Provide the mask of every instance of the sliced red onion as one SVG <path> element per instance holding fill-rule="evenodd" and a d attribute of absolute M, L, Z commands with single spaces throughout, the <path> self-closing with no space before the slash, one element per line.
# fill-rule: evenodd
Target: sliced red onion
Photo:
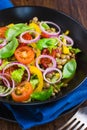
<path fill-rule="evenodd" d="M 37 68 L 43 72 L 44 72 L 44 69 L 40 68 L 39 63 L 40 59 L 43 58 L 49 58 L 52 62 L 53 63 L 52 67 L 56 67 L 56 61 L 52 56 L 46 55 L 40 55 L 36 60 L 36 64 Z"/>
<path fill-rule="evenodd" d="M 62 74 L 61 70 L 60 70 L 57 68 L 48 68 L 44 71 L 43 76 L 45 81 L 51 84 L 57 83 L 61 80 L 62 76 Z M 46 75 L 47 73 L 52 72 L 54 71 L 57 71 L 60 75 L 60 77 L 54 82 L 50 82 L 52 81 L 47 80 Z"/>
<path fill-rule="evenodd" d="M 0 48 L 6 45 L 7 41 L 5 38 L 0 38 L 1 41 L 2 39 L 2 43 L 0 43 Z"/>
<path fill-rule="evenodd" d="M 1 73 L 2 76 L 4 76 L 5 78 L 7 78 L 8 81 L 10 85 L 10 81 L 8 80 L 8 78 L 10 78 L 12 82 L 12 79 L 10 75 L 6 73 Z M 5 86 L 8 86 L 7 82 L 5 82 L 5 80 L 3 79 L 3 82 L 4 82 Z M 8 77 L 8 78 L 7 78 Z M 11 86 L 11 85 L 10 86 Z"/>
<path fill-rule="evenodd" d="M 61 37 L 62 37 L 66 39 L 67 42 L 66 42 L 66 44 L 65 44 L 66 46 L 73 46 L 74 43 L 74 41 L 72 40 L 72 38 L 70 38 L 69 36 L 66 36 L 66 35 L 59 35 L 59 38 L 61 40 Z M 63 42 L 62 43 L 63 43 Z M 67 43 L 68 42 L 68 43 Z"/>
<path fill-rule="evenodd" d="M 1 73 L 0 75 L 0 79 L 2 79 L 2 81 L 5 81 L 7 87 L 10 88 L 10 84 L 6 77 L 4 77 Z"/>
<path fill-rule="evenodd" d="M 28 80 L 29 82 L 30 76 L 30 72 L 28 68 L 28 67 L 21 63 L 17 62 L 12 62 L 8 64 L 4 67 L 3 72 L 4 74 L 5 72 L 5 70 L 12 66 L 16 65 L 24 67 L 28 74 L 27 82 Z"/>
<path fill-rule="evenodd" d="M 1 74 L 0 77 L 0 79 L 1 77 L 3 81 L 5 81 L 7 89 L 2 93 L 0 93 L 0 96 L 3 97 L 7 96 L 7 95 L 11 94 L 14 89 L 15 85 L 14 81 L 9 75 L 4 73 L 5 74 Z M 4 76 L 9 76 L 11 78 L 12 84 L 10 86 L 10 83 L 6 77 Z"/>
<path fill-rule="evenodd" d="M 48 37 L 55 37 L 59 35 L 61 31 L 60 27 L 56 24 L 52 22 L 48 21 L 43 21 L 45 22 L 40 22 L 40 28 L 42 31 L 43 32 L 48 35 L 50 36 Z M 49 24 L 54 26 L 54 27 L 58 29 L 58 31 L 56 32 L 50 32 L 46 31 L 42 25 L 44 23 Z"/>
<path fill-rule="evenodd" d="M 26 44 L 30 44 L 36 42 L 40 39 L 40 34 L 38 32 L 34 31 L 26 31 L 22 33 L 19 38 L 19 41 Z M 33 39 L 29 40 L 25 40 L 23 37 L 24 33 L 25 35 L 27 33 L 34 33 L 36 37 Z"/>

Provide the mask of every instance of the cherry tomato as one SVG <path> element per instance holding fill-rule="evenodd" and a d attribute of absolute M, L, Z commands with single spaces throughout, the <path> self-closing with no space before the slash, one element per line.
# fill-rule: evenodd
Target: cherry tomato
<path fill-rule="evenodd" d="M 27 40 L 31 40 L 32 38 L 31 34 L 29 33 L 27 33 L 23 35 L 23 38 Z"/>
<path fill-rule="evenodd" d="M 0 36 L 1 38 L 5 38 L 5 33 L 8 28 L 6 26 L 4 27 L 0 27 Z"/>
<path fill-rule="evenodd" d="M 35 54 L 32 48 L 27 46 L 20 46 L 22 47 L 18 47 L 15 52 L 14 54 L 17 60 L 22 63 L 24 64 L 28 64 L 32 62 L 34 59 Z"/>
<path fill-rule="evenodd" d="M 49 35 L 43 32 L 41 33 L 41 37 L 45 38 L 49 38 Z"/>
<path fill-rule="evenodd" d="M 25 81 L 23 82 L 16 87 L 15 88 L 11 95 L 13 100 L 17 102 L 21 102 L 25 101 L 29 99 L 31 94 L 32 94 L 33 90 L 33 88 L 31 84 L 29 82 Z"/>
<path fill-rule="evenodd" d="M 46 48 L 42 50 L 42 54 L 47 55 L 49 55 L 55 58 L 56 56 L 56 50 L 54 49 L 53 48 L 50 54 L 50 51 Z M 51 62 L 51 60 L 47 58 L 43 58 L 41 59 L 41 63 L 45 69 L 46 68 L 47 68 Z"/>

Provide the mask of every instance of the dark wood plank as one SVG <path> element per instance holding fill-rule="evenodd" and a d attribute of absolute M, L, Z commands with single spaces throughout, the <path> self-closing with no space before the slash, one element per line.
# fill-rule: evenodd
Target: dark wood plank
<path fill-rule="evenodd" d="M 29 5 L 39 6 L 43 6 L 55 9 L 59 11 L 61 11 L 71 16 L 81 22 L 86 29 L 87 27 L 87 12 L 86 14 L 87 10 L 87 1 L 82 2 L 84 1 L 82 0 L 64 0 L 66 1 L 62 0 L 12 0 L 13 3 L 17 6 L 23 5 L 27 5 L 31 6 Z"/>
<path fill-rule="evenodd" d="M 12 2 L 13 2 L 15 6 L 31 5 L 38 6 L 43 6 L 55 9 L 59 11 L 61 11 L 65 13 L 70 16 L 71 16 L 77 20 L 87 29 L 87 12 L 86 14 L 87 10 L 87 2 L 86 0 L 82 1 L 84 0 L 12 0 Z M 70 113 L 61 117 L 60 117 L 52 122 L 44 125 L 32 128 L 29 130 L 57 130 L 59 127 L 60 126 L 64 124 L 73 113 L 74 112 Z M 0 130 L 21 130 L 21 128 L 17 125 L 19 124 L 8 122 L 9 121 L 0 120 Z"/>

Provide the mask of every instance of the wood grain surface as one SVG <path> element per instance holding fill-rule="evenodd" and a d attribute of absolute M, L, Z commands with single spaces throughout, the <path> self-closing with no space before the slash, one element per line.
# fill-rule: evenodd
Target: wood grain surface
<path fill-rule="evenodd" d="M 69 15 L 70 16 L 71 16 L 82 24 L 85 28 L 86 30 L 87 28 L 87 0 L 11 0 L 15 6 L 22 6 L 27 5 L 31 6 L 29 5 L 39 6 L 43 6 L 55 9 L 56 10 L 61 11 Z M 74 112 L 71 112 L 67 114 L 62 116 L 50 123 L 40 126 L 35 127 L 28 130 L 58 130 L 58 128 L 66 122 L 70 117 L 73 113 Z M 0 130 L 21 130 L 21 129 L 17 123 L 14 123 L 3 120 L 0 120 Z M 87 105 L 87 102 L 84 104 Z"/>

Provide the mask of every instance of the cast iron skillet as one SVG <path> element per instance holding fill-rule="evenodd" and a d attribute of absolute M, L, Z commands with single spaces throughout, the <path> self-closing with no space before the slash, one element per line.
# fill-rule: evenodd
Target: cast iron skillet
<path fill-rule="evenodd" d="M 72 79 L 67 88 L 62 88 L 60 93 L 55 97 L 43 102 L 39 102 L 25 103 L 16 103 L 12 101 L 6 100 L 8 99 L 0 98 L 1 103 L 2 102 L 6 102 L 10 104 L 19 105 L 36 105 L 48 103 L 56 101 L 63 97 L 76 88 L 77 88 L 80 83 L 84 80 L 87 75 L 87 31 L 76 21 L 72 18 L 68 16 L 63 13 L 56 11 L 55 10 L 43 7 L 28 6 L 20 7 L 15 7 L 7 9 L 6 10 L 0 11 L 0 26 L 9 25 L 7 24 L 14 23 L 27 22 L 31 19 L 36 16 L 40 19 L 38 20 L 48 21 L 52 21 L 59 25 L 64 33 L 64 31 L 68 30 L 66 29 L 70 30 L 70 35 L 73 39 L 75 43 L 74 42 L 74 47 L 77 47 L 81 49 L 83 51 L 77 55 L 77 64 L 78 64 L 76 73 L 74 78 Z"/>

